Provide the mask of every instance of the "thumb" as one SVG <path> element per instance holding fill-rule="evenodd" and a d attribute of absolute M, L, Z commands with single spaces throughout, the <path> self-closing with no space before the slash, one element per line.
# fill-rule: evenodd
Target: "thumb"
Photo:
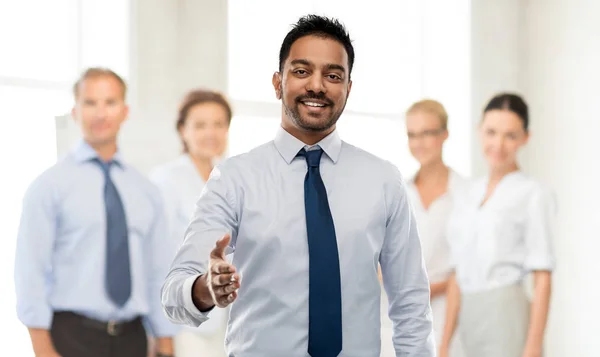
<path fill-rule="evenodd" d="M 222 238 L 217 241 L 215 247 L 211 253 L 211 257 L 217 259 L 224 259 L 225 257 L 225 251 L 226 247 L 230 244 L 231 238 L 230 234 L 225 234 Z"/>

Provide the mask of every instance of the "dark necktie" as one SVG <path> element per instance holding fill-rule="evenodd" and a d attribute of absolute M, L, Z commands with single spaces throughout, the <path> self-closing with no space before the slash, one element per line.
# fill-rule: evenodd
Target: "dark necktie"
<path fill-rule="evenodd" d="M 327 197 L 327 193 L 320 174 L 320 161 L 323 151 L 319 149 L 306 151 L 302 149 L 299 154 L 307 159 L 308 170 L 304 181 L 306 219 L 308 238 L 309 260 L 309 332 L 308 353 L 313 357 L 336 357 L 342 351 L 342 315 L 340 270 L 337 243 L 334 224 Z"/>
<path fill-rule="evenodd" d="M 116 187 L 112 181 L 110 175 L 110 169 L 112 162 L 105 163 L 98 159 L 94 160 L 101 166 L 105 176 L 104 196 L 106 216 L 106 258 L 105 285 L 107 293 L 110 298 L 117 306 L 122 307 L 129 300 L 131 293 L 131 281 L 128 238 L 128 230 L 125 212 L 122 202 Z"/>

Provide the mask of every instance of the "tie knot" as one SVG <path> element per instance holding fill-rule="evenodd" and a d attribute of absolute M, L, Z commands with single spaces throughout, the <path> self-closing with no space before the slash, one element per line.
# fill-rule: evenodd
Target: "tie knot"
<path fill-rule="evenodd" d="M 304 156 L 306 159 L 307 165 L 310 167 L 319 167 L 323 151 L 321 148 L 319 148 L 312 150 L 308 150 L 302 149 L 299 153 L 299 155 Z"/>
<path fill-rule="evenodd" d="M 105 175 L 109 174 L 110 168 L 113 162 L 111 161 L 105 162 L 98 158 L 94 158 L 96 159 L 93 159 L 93 162 L 99 165 L 102 169 Z"/>

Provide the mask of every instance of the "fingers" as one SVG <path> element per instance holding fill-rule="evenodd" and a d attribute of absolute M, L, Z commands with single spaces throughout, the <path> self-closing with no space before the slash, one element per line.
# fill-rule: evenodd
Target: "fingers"
<path fill-rule="evenodd" d="M 230 234 L 225 234 L 221 239 L 216 242 L 216 244 L 215 248 L 211 251 L 210 256 L 211 259 L 225 259 L 225 251 L 226 247 L 230 244 L 231 238 Z"/>
<path fill-rule="evenodd" d="M 238 274 L 220 274 L 213 277 L 211 283 L 210 288 L 211 294 L 215 303 L 219 307 L 225 307 L 232 303 L 237 297 L 237 291 L 240 287 L 240 278 Z"/>
<path fill-rule="evenodd" d="M 210 265 L 210 270 L 213 275 L 220 274 L 232 274 L 236 272 L 236 268 L 231 264 L 225 261 L 212 261 Z"/>
<path fill-rule="evenodd" d="M 210 254 L 210 275 L 209 287 L 215 303 L 218 307 L 225 307 L 232 303 L 237 297 L 237 290 L 240 286 L 240 276 L 237 272 L 236 268 L 225 260 L 225 250 L 230 243 L 231 239 L 231 235 L 227 234 L 217 241 L 215 247 Z"/>
<path fill-rule="evenodd" d="M 238 294 L 236 290 L 228 295 L 223 296 L 216 300 L 216 305 L 221 308 L 225 308 L 226 307 L 237 299 Z"/>
<path fill-rule="evenodd" d="M 223 286 L 228 285 L 233 282 L 239 282 L 240 278 L 239 274 L 238 273 L 234 273 L 216 274 L 212 273 L 214 274 L 211 274 L 212 281 L 211 279 L 211 284 L 216 287 L 219 286 Z"/>
<path fill-rule="evenodd" d="M 229 284 L 221 286 L 213 286 L 212 289 L 214 294 L 217 299 L 227 296 L 236 291 L 240 286 L 239 282 L 234 282 Z"/>

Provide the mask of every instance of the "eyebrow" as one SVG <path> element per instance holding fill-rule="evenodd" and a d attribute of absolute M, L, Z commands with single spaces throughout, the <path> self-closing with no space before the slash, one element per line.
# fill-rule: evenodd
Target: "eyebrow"
<path fill-rule="evenodd" d="M 291 61 L 291 65 L 302 65 L 310 67 L 314 66 L 311 62 L 305 59 L 296 59 Z M 337 64 L 328 64 L 324 67 L 329 70 L 337 70 L 341 71 L 345 73 L 346 70 L 344 66 Z"/>

